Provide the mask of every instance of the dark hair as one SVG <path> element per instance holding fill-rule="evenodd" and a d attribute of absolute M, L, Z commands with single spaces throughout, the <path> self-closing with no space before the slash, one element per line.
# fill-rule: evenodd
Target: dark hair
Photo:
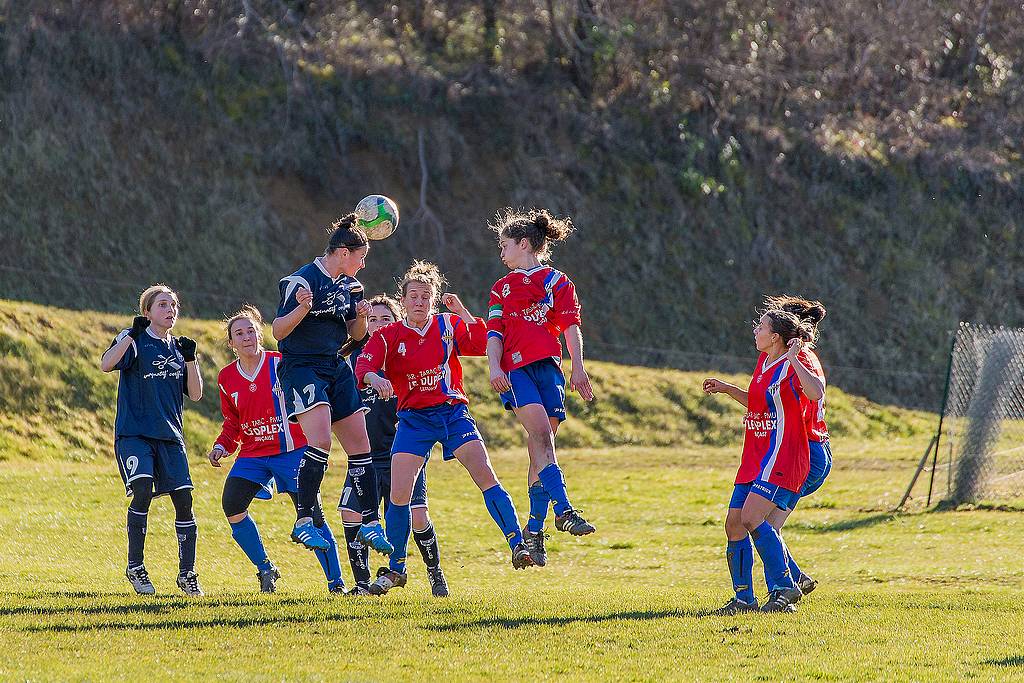
<path fill-rule="evenodd" d="M 324 253 L 328 255 L 340 248 L 355 250 L 366 246 L 369 240 L 364 230 L 357 225 L 357 214 L 351 213 L 333 222 L 329 229 L 330 235 L 328 243 Z"/>
<path fill-rule="evenodd" d="M 804 299 L 798 296 L 783 294 L 782 295 L 766 296 L 762 304 L 766 310 L 779 310 L 796 315 L 801 321 L 810 325 L 812 332 L 812 338 L 806 341 L 813 343 L 817 341 L 818 333 L 818 325 L 826 315 L 826 309 L 820 301 Z"/>
<path fill-rule="evenodd" d="M 250 320 L 255 329 L 258 339 L 258 343 L 262 344 L 263 340 L 262 327 L 264 322 L 261 313 L 256 307 L 249 304 L 245 304 L 236 312 L 225 319 L 226 332 L 226 336 L 229 347 L 230 346 L 232 330 L 233 325 L 240 320 Z"/>
<path fill-rule="evenodd" d="M 546 261 L 550 256 L 551 243 L 563 241 L 576 229 L 570 218 L 556 218 L 545 209 L 516 210 L 511 208 L 506 208 L 496 213 L 494 220 L 488 227 L 498 234 L 499 238 L 506 238 L 518 241 L 525 239 L 529 240 L 530 247 L 540 261 Z"/>
<path fill-rule="evenodd" d="M 812 323 L 800 319 L 796 314 L 779 309 L 769 309 L 762 314 L 769 319 L 772 331 L 780 335 L 784 344 L 788 345 L 789 341 L 795 338 L 799 338 L 808 343 L 813 343 L 816 330 Z"/>
<path fill-rule="evenodd" d="M 381 293 L 369 299 L 368 302 L 373 306 L 384 306 L 389 309 L 389 310 L 396 321 L 402 318 L 401 304 L 393 298 L 385 294 Z"/>

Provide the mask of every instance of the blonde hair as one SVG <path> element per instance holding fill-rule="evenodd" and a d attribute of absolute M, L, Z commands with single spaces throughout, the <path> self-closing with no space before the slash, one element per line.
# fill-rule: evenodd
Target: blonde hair
<path fill-rule="evenodd" d="M 443 288 L 447 285 L 447 281 L 435 264 L 426 261 L 414 260 L 410 267 L 403 276 L 399 283 L 399 298 L 404 297 L 409 283 L 416 282 L 430 286 L 439 296 Z"/>
<path fill-rule="evenodd" d="M 139 310 L 140 314 L 145 315 L 153 305 L 158 295 L 162 294 L 166 294 L 172 297 L 176 305 L 180 306 L 180 302 L 177 293 L 167 285 L 160 283 L 149 286 L 141 293 L 139 301 Z"/>
<path fill-rule="evenodd" d="M 396 321 L 402 318 L 402 308 L 400 303 L 393 298 L 385 294 L 379 294 L 367 300 L 373 307 L 380 306 L 386 307 L 390 312 Z"/>
<path fill-rule="evenodd" d="M 262 327 L 264 323 L 261 313 L 256 307 L 250 304 L 245 304 L 236 312 L 225 319 L 226 337 L 228 345 L 230 348 L 232 328 L 235 323 L 241 320 L 248 320 L 252 322 L 257 334 L 258 341 L 262 346 L 263 338 Z"/>

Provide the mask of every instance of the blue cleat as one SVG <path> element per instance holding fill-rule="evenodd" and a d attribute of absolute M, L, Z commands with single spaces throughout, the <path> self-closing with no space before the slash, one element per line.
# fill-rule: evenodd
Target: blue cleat
<path fill-rule="evenodd" d="M 367 524 L 362 524 L 357 534 L 357 540 L 381 554 L 385 555 L 389 555 L 394 552 L 393 546 L 387 539 L 383 529 L 379 522 L 374 522 Z"/>
<path fill-rule="evenodd" d="M 318 529 L 311 521 L 301 524 L 297 524 L 294 528 L 291 535 L 292 541 L 305 547 L 311 550 L 328 550 L 330 547 L 329 543 L 323 538 Z"/>

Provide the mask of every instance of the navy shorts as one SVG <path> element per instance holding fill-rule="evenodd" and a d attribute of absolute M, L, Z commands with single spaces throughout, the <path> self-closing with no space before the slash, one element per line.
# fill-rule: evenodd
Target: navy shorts
<path fill-rule="evenodd" d="M 178 442 L 135 436 L 116 437 L 115 444 L 115 453 L 119 471 L 126 488 L 126 494 L 131 497 L 133 482 L 145 478 L 149 479 L 155 496 L 165 495 L 177 490 L 194 488 L 190 475 L 188 463 L 184 445 Z"/>
<path fill-rule="evenodd" d="M 729 505 L 730 509 L 738 509 L 742 508 L 749 494 L 754 493 L 775 503 L 777 507 L 783 510 L 792 510 L 795 506 L 800 497 L 799 493 L 781 487 L 761 480 L 755 480 L 748 483 L 736 484 Z"/>
<path fill-rule="evenodd" d="M 334 361 L 321 361 L 297 360 L 285 358 L 279 366 L 279 378 L 284 396 L 289 421 L 293 423 L 297 422 L 297 416 L 321 405 L 330 405 L 332 424 L 358 412 L 368 411 L 362 404 L 351 367 L 341 359 Z"/>
<path fill-rule="evenodd" d="M 811 495 L 820 488 L 830 473 L 832 466 L 832 456 L 828 442 L 809 441 L 810 461 L 810 467 L 808 475 L 800 492 L 801 498 Z"/>
<path fill-rule="evenodd" d="M 376 471 L 378 486 L 377 507 L 381 508 L 382 503 L 385 513 L 390 499 L 391 467 L 390 454 L 386 457 L 374 458 L 373 465 Z M 426 469 L 424 465 L 414 483 L 410 504 L 411 508 L 427 508 Z M 354 485 L 349 476 L 345 483 L 339 503 L 338 509 L 365 514 L 369 512 L 356 510 L 351 506 L 358 503 L 353 491 Z"/>
<path fill-rule="evenodd" d="M 539 404 L 544 407 L 549 417 L 556 418 L 561 421 L 566 420 L 565 399 L 565 379 L 561 369 L 552 359 L 544 359 L 513 370 L 509 374 L 511 389 L 500 394 L 500 398 L 506 410 L 510 410 L 530 404 Z"/>
<path fill-rule="evenodd" d="M 427 458 L 436 442 L 442 444 L 442 456 L 445 461 L 454 458 L 454 451 L 468 442 L 482 439 L 475 422 L 465 403 L 445 404 L 423 409 L 411 409 L 398 412 L 399 421 L 391 453 L 408 453 Z"/>
<path fill-rule="evenodd" d="M 294 450 L 271 456 L 237 458 L 227 476 L 236 477 L 257 483 L 262 487 L 255 497 L 259 499 L 268 500 L 272 498 L 275 486 L 279 493 L 296 493 L 298 489 L 297 485 L 298 467 L 306 447 L 302 447 Z"/>

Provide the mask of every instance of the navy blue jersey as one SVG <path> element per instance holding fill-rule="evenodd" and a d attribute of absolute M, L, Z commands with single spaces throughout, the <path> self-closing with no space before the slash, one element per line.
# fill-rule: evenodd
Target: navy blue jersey
<path fill-rule="evenodd" d="M 186 384 L 185 361 L 174 338 L 167 342 L 155 336 L 147 329 L 128 348 L 114 368 L 120 371 L 115 426 L 115 437 L 146 437 L 184 444 L 182 429 L 183 400 Z M 128 335 L 129 329 L 118 334 L 111 346 Z"/>
<path fill-rule="evenodd" d="M 390 462 L 391 449 L 395 437 L 398 419 L 397 414 L 397 396 L 387 400 L 381 400 L 373 388 L 367 387 L 359 392 L 363 406 L 370 410 L 366 415 L 366 426 L 371 449 L 371 453 L 374 460 L 386 460 Z M 352 352 L 348 359 L 350 366 L 354 368 L 360 353 L 365 345 L 365 341 Z"/>
<path fill-rule="evenodd" d="M 279 286 L 281 297 L 277 317 L 281 317 L 293 311 L 299 305 L 295 296 L 300 287 L 309 290 L 313 296 L 311 309 L 303 319 L 278 346 L 286 360 L 290 357 L 322 358 L 327 357 L 334 358 L 348 337 L 347 322 L 356 319 L 356 305 L 363 297 L 363 286 L 357 279 L 343 274 L 336 279 L 331 278 L 318 259 L 281 280 Z"/>

